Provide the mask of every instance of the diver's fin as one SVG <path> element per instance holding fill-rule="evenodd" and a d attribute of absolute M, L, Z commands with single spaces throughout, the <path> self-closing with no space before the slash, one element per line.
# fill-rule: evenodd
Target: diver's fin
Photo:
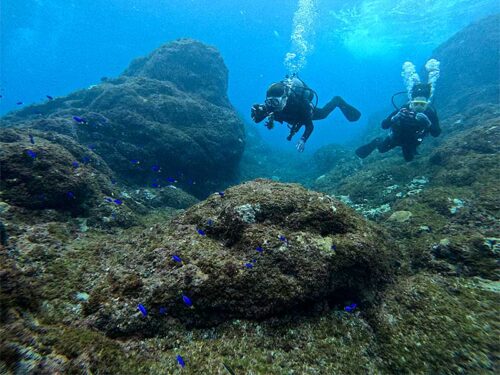
<path fill-rule="evenodd" d="M 346 103 L 344 106 L 339 107 L 344 115 L 348 121 L 353 122 L 358 121 L 361 116 L 361 112 L 352 106 Z"/>
<path fill-rule="evenodd" d="M 337 106 L 339 107 L 345 117 L 348 121 L 353 122 L 358 121 L 361 116 L 361 114 L 359 110 L 350 105 L 346 102 L 340 97 L 336 97 Z"/>
<path fill-rule="evenodd" d="M 377 147 L 380 141 L 380 138 L 376 138 L 367 144 L 362 146 L 355 150 L 356 155 L 361 158 L 363 159 L 370 155 Z"/>

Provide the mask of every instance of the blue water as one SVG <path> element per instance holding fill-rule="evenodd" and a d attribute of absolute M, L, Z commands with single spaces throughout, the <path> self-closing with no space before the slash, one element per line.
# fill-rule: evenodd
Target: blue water
<path fill-rule="evenodd" d="M 250 124 L 249 109 L 253 103 L 262 102 L 267 86 L 285 76 L 284 55 L 291 50 L 290 36 L 294 26 L 293 19 L 299 2 L 288 0 L 255 0 L 251 1 L 215 0 L 1 0 L 1 92 L 0 115 L 16 108 L 16 103 L 22 101 L 24 105 L 45 100 L 46 95 L 59 96 L 99 82 L 102 76 L 112 77 L 119 75 L 133 58 L 147 54 L 157 47 L 171 40 L 182 37 L 194 38 L 215 46 L 219 49 L 229 69 L 229 96 L 232 103 L 250 125 L 258 128 L 265 140 L 276 147 L 293 148 L 294 144 L 286 141 L 287 129 L 282 125 L 269 132 L 263 125 Z M 347 123 L 340 114 L 335 112 L 326 119 L 318 123 L 307 145 L 306 153 L 328 143 L 346 143 L 352 141 L 362 132 L 368 118 L 375 113 L 390 109 L 390 94 L 403 89 L 400 73 L 402 61 L 411 60 L 420 67 L 431 54 L 433 49 L 467 24 L 485 16 L 500 11 L 498 0 L 455 0 L 413 1 L 374 0 L 326 1 L 301 0 L 305 3 L 315 3 L 314 36 L 307 40 L 315 48 L 306 56 L 307 64 L 300 72 L 301 78 L 317 91 L 322 105 L 335 95 L 340 95 L 362 111 L 364 117 L 357 123 Z"/>

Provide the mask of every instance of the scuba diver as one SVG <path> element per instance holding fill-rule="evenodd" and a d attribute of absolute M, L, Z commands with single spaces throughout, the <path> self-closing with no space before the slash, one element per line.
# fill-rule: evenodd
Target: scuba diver
<path fill-rule="evenodd" d="M 402 148 L 403 157 L 407 162 L 412 160 L 417 153 L 417 148 L 422 142 L 424 137 L 429 134 L 434 137 L 438 137 L 441 132 L 439 121 L 436 111 L 431 104 L 431 100 L 433 95 L 435 84 L 439 75 L 439 62 L 435 60 L 429 60 L 426 65 L 429 75 L 429 83 L 421 83 L 417 73 L 413 64 L 408 62 L 403 65 L 403 71 L 402 75 L 405 79 L 407 90 L 410 101 L 398 109 L 394 103 L 394 96 L 407 92 L 396 93 L 393 97 L 393 104 L 396 110 L 389 115 L 381 124 L 382 129 L 390 129 L 390 134 L 384 139 L 380 138 L 376 138 L 367 144 L 358 148 L 355 152 L 360 158 L 365 158 L 369 155 L 377 148 L 380 153 L 384 153 L 398 146 Z"/>
<path fill-rule="evenodd" d="M 251 109 L 251 116 L 254 122 L 258 123 L 267 118 L 266 127 L 271 130 L 274 126 L 274 121 L 285 122 L 289 124 L 290 133 L 286 139 L 290 141 L 303 125 L 305 130 L 296 147 L 299 152 L 304 152 L 305 143 L 314 129 L 313 120 L 318 120 L 325 119 L 335 108 L 339 108 L 348 121 L 352 122 L 356 121 L 360 118 L 361 114 L 358 110 L 347 103 L 341 97 L 336 96 L 322 108 L 317 107 L 318 101 L 318 97 L 315 91 L 310 88 L 300 79 L 295 74 L 280 82 L 274 83 L 268 88 L 266 95 L 266 99 L 264 104 L 254 104 Z"/>

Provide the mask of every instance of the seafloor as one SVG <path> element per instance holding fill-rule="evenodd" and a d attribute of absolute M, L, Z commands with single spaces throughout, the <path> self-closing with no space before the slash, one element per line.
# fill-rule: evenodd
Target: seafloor
<path fill-rule="evenodd" d="M 217 50 L 190 39 L 174 41 L 133 62 L 120 77 L 103 79 L 98 85 L 13 112 L 3 117 L 0 132 L 1 199 L 0 204 L 0 373 L 14 374 L 498 374 L 499 333 L 499 147 L 500 123 L 499 90 L 499 15 L 469 26 L 438 48 L 433 55 L 443 63 L 436 102 L 444 133 L 437 139 L 425 139 L 414 162 L 404 162 L 399 150 L 358 160 L 352 150 L 379 133 L 380 118 L 373 117 L 365 138 L 352 147 L 331 145 L 307 157 L 278 153 L 265 145 L 250 124 L 244 124 L 226 97 L 228 72 Z"/>

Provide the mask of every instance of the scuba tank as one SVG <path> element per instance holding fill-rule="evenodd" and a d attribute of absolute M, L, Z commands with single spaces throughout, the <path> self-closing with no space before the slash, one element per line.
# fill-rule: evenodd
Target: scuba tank
<path fill-rule="evenodd" d="M 313 109 L 317 108 L 318 100 L 318 96 L 316 92 L 312 89 L 307 86 L 304 81 L 301 80 L 298 76 L 294 74 L 290 77 L 286 77 L 284 81 L 282 81 L 288 89 L 288 95 L 293 94 L 295 98 L 304 100 L 312 103 L 314 99 Z"/>
<path fill-rule="evenodd" d="M 295 74 L 290 77 L 286 77 L 284 81 L 283 81 L 288 88 L 289 94 L 294 96 L 295 100 L 304 101 L 308 103 L 311 107 L 311 113 L 314 111 L 318 104 L 319 99 L 317 94 L 314 90 L 310 88 Z M 302 124 L 287 124 L 290 132 L 287 138 L 290 141 L 293 137 L 300 129 L 302 126 Z"/>

